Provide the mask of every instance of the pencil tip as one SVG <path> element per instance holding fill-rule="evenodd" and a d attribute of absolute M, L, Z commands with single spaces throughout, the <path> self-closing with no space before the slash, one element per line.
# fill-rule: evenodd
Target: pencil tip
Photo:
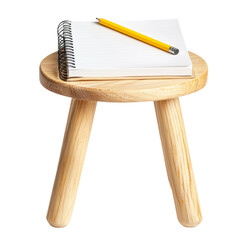
<path fill-rule="evenodd" d="M 95 18 L 98 20 L 99 22 L 99 18 Z"/>

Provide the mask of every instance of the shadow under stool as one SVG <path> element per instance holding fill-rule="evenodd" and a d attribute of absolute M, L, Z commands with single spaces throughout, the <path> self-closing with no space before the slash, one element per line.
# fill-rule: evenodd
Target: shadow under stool
<path fill-rule="evenodd" d="M 199 203 L 186 137 L 179 99 L 180 96 L 186 95 L 199 90 L 205 86 L 208 72 L 207 65 L 203 59 L 197 55 L 189 52 L 193 65 L 193 76 L 189 77 L 130 77 L 129 79 L 123 78 L 107 78 L 89 81 L 83 80 L 68 82 L 61 80 L 58 75 L 57 53 L 53 53 L 42 60 L 40 67 L 40 80 L 42 85 L 50 91 L 72 98 L 58 167 L 47 216 L 48 223 L 55 227 L 63 227 L 67 225 L 71 218 L 81 173 L 92 125 L 97 102 L 133 102 L 154 101 L 156 113 L 165 161 L 168 177 L 172 190 L 178 219 L 181 224 L 187 227 L 193 227 L 199 224 L 202 218 Z"/>

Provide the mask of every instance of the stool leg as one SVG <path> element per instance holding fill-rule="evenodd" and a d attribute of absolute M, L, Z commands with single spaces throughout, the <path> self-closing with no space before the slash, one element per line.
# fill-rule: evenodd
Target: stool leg
<path fill-rule="evenodd" d="M 188 227 L 192 227 L 196 226 L 200 223 L 202 218 L 198 198 L 195 182 L 193 174 L 189 152 L 186 137 L 182 115 L 179 100 L 179 98 L 155 102 L 155 108 L 164 155 L 166 167 L 170 184 L 172 189 L 176 210 L 179 222 L 184 226 Z"/>
<path fill-rule="evenodd" d="M 69 222 L 71 218 L 80 177 L 85 155 L 88 143 L 96 106 L 96 102 L 90 102 L 72 99 L 66 128 L 57 172 L 50 202 L 47 217 L 48 222 L 54 227 L 62 227 L 66 226 Z"/>

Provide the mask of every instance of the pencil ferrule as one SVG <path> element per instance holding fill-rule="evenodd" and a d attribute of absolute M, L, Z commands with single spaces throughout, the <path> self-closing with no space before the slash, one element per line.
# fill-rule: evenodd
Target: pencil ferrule
<path fill-rule="evenodd" d="M 169 49 L 169 53 L 174 54 L 172 55 L 177 55 L 179 53 L 179 49 L 176 48 L 171 46 Z"/>

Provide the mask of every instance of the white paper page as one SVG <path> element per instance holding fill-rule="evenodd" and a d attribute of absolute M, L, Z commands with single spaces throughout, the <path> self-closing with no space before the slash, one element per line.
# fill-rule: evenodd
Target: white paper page
<path fill-rule="evenodd" d="M 175 47 L 180 50 L 178 55 L 173 55 L 154 47 L 103 26 L 96 22 L 72 22 L 72 34 L 74 46 L 74 50 L 76 69 L 89 70 L 119 69 L 117 70 L 132 68 L 148 68 L 171 67 L 191 67 L 191 62 L 180 29 L 177 19 L 172 20 L 132 21 L 115 22 L 121 25 Z"/>

